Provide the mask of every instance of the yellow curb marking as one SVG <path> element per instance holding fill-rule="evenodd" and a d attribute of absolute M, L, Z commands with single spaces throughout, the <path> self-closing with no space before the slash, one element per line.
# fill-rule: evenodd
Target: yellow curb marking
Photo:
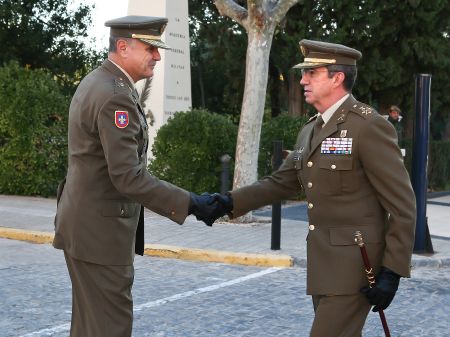
<path fill-rule="evenodd" d="M 144 254 L 147 255 L 159 257 L 183 259 L 210 262 L 214 262 L 245 265 L 273 267 L 292 267 L 294 263 L 293 257 L 287 255 L 265 254 L 243 253 L 239 253 L 206 249 L 185 248 L 174 246 L 155 244 L 146 244 L 145 247 Z"/>
<path fill-rule="evenodd" d="M 234 264 L 254 266 L 271 267 L 292 267 L 294 264 L 294 260 L 290 255 L 242 253 L 206 249 L 186 248 L 182 247 L 157 244 L 146 244 L 144 254 L 150 256 L 166 258 L 172 258 L 188 260 Z M 5 227 L 0 227 L 0 238 L 31 242 L 39 244 L 53 243 L 54 233 L 18 229 Z"/>
<path fill-rule="evenodd" d="M 51 233 L 47 232 L 33 231 L 16 229 L 14 228 L 0 227 L 0 238 L 4 238 L 35 243 L 41 244 L 48 243 L 52 243 L 54 235 Z"/>

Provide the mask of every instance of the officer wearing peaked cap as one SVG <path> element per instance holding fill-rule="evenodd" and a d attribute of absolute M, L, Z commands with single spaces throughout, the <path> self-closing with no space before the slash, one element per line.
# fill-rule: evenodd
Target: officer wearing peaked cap
<path fill-rule="evenodd" d="M 147 44 L 157 47 L 158 48 L 169 49 L 171 48 L 160 39 L 166 27 L 168 22 L 167 18 L 140 16 L 126 16 L 105 22 L 105 26 L 110 27 L 110 36 L 115 38 L 119 37 L 126 38 L 135 38 Z"/>
<path fill-rule="evenodd" d="M 106 22 L 106 26 L 110 27 L 110 43 L 108 57 L 101 66 L 86 76 L 79 85 L 72 100 L 69 111 L 68 156 L 68 170 L 65 181 L 58 187 L 54 247 L 63 250 L 72 283 L 73 306 L 70 337 L 130 337 L 132 333 L 133 305 L 131 292 L 134 276 L 133 262 L 135 253 L 142 255 L 144 250 L 144 225 L 143 206 L 176 222 L 182 224 L 189 213 L 210 225 L 215 212 L 209 196 L 199 196 L 152 176 L 147 169 L 148 125 L 135 88 L 136 81 L 153 76 L 154 67 L 161 58 L 158 48 L 169 48 L 160 38 L 168 19 L 148 16 L 128 16 Z"/>
<path fill-rule="evenodd" d="M 394 128 L 371 107 L 356 100 L 351 94 L 357 73 L 356 63 L 362 56 L 359 51 L 343 45 L 318 41 L 302 40 L 299 47 L 305 59 L 294 67 L 302 70 L 301 84 L 304 88 L 305 101 L 315 107 L 319 113 L 306 124 L 299 133 L 295 147 L 278 171 L 252 184 L 215 197 L 232 217 L 238 217 L 249 211 L 278 200 L 291 198 L 303 188 L 307 199 L 309 230 L 307 238 L 307 293 L 312 295 L 315 316 L 310 333 L 310 337 L 360 337 L 368 312 L 373 304 L 374 310 L 385 309 L 393 299 L 401 277 L 410 277 L 410 264 L 414 240 L 415 216 L 415 197 L 398 147 Z M 376 287 L 369 290 L 359 248 L 354 241 L 355 231 L 362 232 L 377 280 Z"/>

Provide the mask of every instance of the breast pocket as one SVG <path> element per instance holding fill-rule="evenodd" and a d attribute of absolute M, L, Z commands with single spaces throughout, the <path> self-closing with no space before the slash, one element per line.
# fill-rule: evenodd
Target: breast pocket
<path fill-rule="evenodd" d="M 353 166 L 353 158 L 350 156 L 329 155 L 327 156 L 320 156 L 319 162 L 321 185 L 325 194 L 336 195 L 343 193 L 343 181 L 345 180 L 345 176 L 349 174 L 352 170 Z"/>

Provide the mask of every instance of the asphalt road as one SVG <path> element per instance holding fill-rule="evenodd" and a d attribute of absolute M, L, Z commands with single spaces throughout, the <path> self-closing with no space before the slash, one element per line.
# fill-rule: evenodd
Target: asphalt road
<path fill-rule="evenodd" d="M 136 276 L 133 290 L 135 319 L 133 336 L 170 337 L 184 336 L 191 337 L 221 337 L 242 336 L 257 337 L 308 336 L 313 316 L 311 300 L 305 293 L 305 270 L 299 267 L 283 269 L 254 267 L 142 257 L 137 257 L 135 263 Z M 68 336 L 71 308 L 70 283 L 62 252 L 54 249 L 49 245 L 41 245 L 4 239 L 0 239 L 0 337 L 33 336 Z M 393 336 L 416 337 L 439 337 L 450 336 L 448 316 L 450 299 L 450 268 L 419 268 L 413 271 L 413 278 L 402 281 L 398 295 L 386 314 Z M 370 313 L 364 332 L 365 337 L 384 336 L 377 314 Z"/>

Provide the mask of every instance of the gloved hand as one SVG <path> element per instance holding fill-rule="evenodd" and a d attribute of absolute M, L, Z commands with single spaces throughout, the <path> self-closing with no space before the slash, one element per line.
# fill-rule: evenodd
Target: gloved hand
<path fill-rule="evenodd" d="M 386 309 L 392 301 L 396 293 L 399 284 L 400 276 L 391 270 L 385 267 L 381 267 L 380 271 L 375 279 L 376 283 L 373 288 L 365 287 L 361 289 L 361 292 L 366 295 L 371 305 L 374 305 L 373 312 Z"/>
<path fill-rule="evenodd" d="M 233 200 L 231 196 L 231 194 L 227 193 L 224 195 L 222 195 L 218 193 L 214 193 L 212 196 L 216 202 L 217 200 L 222 206 L 226 214 L 230 213 L 233 209 Z"/>
<path fill-rule="evenodd" d="M 207 193 L 203 193 L 202 195 L 198 195 L 190 191 L 190 203 L 189 207 L 188 214 L 194 214 L 198 220 L 203 221 L 206 225 L 210 226 L 220 217 L 226 214 L 227 212 L 223 205 L 217 200 L 222 200 L 216 196 L 219 194 L 211 195 Z"/>

